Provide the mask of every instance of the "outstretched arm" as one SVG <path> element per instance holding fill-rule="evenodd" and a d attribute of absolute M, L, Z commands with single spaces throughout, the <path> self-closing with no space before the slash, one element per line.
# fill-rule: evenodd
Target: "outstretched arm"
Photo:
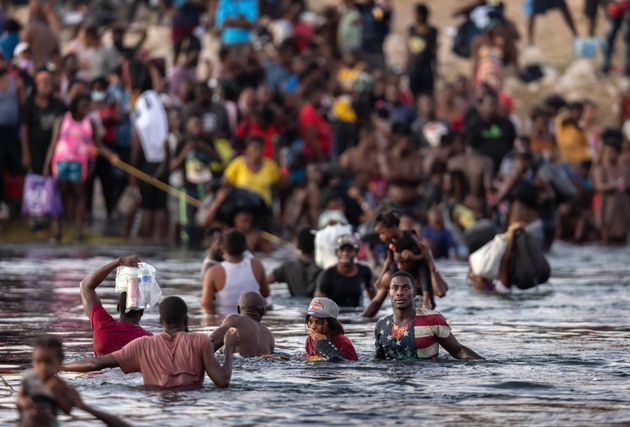
<path fill-rule="evenodd" d="M 96 293 L 96 289 L 107 277 L 113 270 L 119 266 L 137 267 L 139 261 L 138 257 L 134 255 L 130 256 L 120 257 L 97 270 L 89 275 L 80 282 L 80 293 L 83 307 L 85 314 L 89 316 L 90 310 L 93 305 L 102 303 Z"/>
<path fill-rule="evenodd" d="M 66 371 L 79 372 L 89 372 L 101 370 L 107 368 L 119 367 L 119 363 L 111 353 L 107 355 L 98 357 L 82 359 L 77 361 L 64 364 L 62 370 Z"/>
<path fill-rule="evenodd" d="M 225 344 L 224 359 L 223 367 L 214 356 L 214 348 L 212 342 L 209 343 L 207 349 L 204 353 L 204 367 L 208 376 L 218 388 L 226 388 L 229 386 L 232 372 L 232 357 L 239 339 L 238 330 L 235 328 L 230 328 L 225 335 L 224 340 Z"/>
<path fill-rule="evenodd" d="M 445 338 L 439 338 L 439 344 L 455 358 L 458 359 L 472 360 L 477 359 L 484 359 L 484 358 L 469 348 L 460 344 L 452 333 Z"/>

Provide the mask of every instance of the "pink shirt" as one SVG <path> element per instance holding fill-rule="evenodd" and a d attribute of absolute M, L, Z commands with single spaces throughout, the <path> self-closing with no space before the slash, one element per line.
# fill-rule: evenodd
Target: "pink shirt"
<path fill-rule="evenodd" d="M 165 388 L 170 388 L 186 386 L 194 386 L 199 387 L 203 384 L 205 372 L 203 356 L 208 350 L 210 339 L 208 335 L 200 333 L 177 332 L 173 337 L 162 331 L 160 335 L 138 338 L 126 345 L 120 350 L 112 353 L 124 373 L 136 372 L 142 372 L 144 385 Z"/>

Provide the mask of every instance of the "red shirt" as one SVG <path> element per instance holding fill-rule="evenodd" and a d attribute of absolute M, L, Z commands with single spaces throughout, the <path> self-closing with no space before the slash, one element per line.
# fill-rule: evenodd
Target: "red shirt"
<path fill-rule="evenodd" d="M 325 157 L 328 157 L 331 151 L 332 141 L 332 137 L 331 128 L 327 121 L 316 111 L 312 104 L 306 103 L 300 110 L 298 119 L 299 125 L 300 137 L 305 141 L 304 150 L 304 155 L 306 159 L 310 160 L 313 158 L 314 154 L 310 146 L 306 141 L 306 127 L 314 126 L 316 130 L 316 141 Z"/>
<path fill-rule="evenodd" d="M 109 354 L 121 349 L 128 343 L 139 337 L 153 335 L 141 327 L 127 322 L 115 321 L 110 314 L 105 310 L 101 304 L 94 304 L 90 309 L 89 317 L 93 332 L 93 349 L 96 356 L 100 356 Z"/>
<path fill-rule="evenodd" d="M 349 360 L 355 361 L 358 360 L 358 356 L 350 339 L 343 335 L 336 335 L 330 340 L 334 346 L 338 348 L 344 356 Z M 311 338 L 307 336 L 305 345 L 306 349 L 306 356 L 319 356 L 319 355 Z"/>
<path fill-rule="evenodd" d="M 263 157 L 273 159 L 275 151 L 274 142 L 275 138 L 280 134 L 279 130 L 273 125 L 263 128 L 258 125 L 255 120 L 249 120 L 239 123 L 235 132 L 236 137 L 243 139 L 247 138 L 249 136 L 257 136 L 263 139 L 264 143 L 263 148 Z"/>

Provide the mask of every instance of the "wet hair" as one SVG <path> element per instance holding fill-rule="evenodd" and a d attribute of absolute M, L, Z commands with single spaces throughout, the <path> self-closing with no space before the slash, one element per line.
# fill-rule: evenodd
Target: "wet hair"
<path fill-rule="evenodd" d="M 396 240 L 395 247 L 395 252 L 400 253 L 406 250 L 411 250 L 414 254 L 418 254 L 419 252 L 418 246 L 415 240 L 410 233 L 404 233 L 400 238 Z"/>
<path fill-rule="evenodd" d="M 400 221 L 400 214 L 398 211 L 385 209 L 377 213 L 375 220 L 375 224 L 379 224 L 379 223 L 388 228 L 398 228 Z"/>
<path fill-rule="evenodd" d="M 130 310 L 126 313 L 126 308 L 127 292 L 121 292 L 119 296 L 118 307 L 118 311 L 127 318 L 135 318 L 140 319 L 145 311 L 141 309 L 139 310 Z"/>
<path fill-rule="evenodd" d="M 53 335 L 46 334 L 40 336 L 35 339 L 32 345 L 33 349 L 39 348 L 44 349 L 49 349 L 55 351 L 57 356 L 61 362 L 65 357 L 63 350 L 63 345 L 61 341 L 58 337 Z"/>
<path fill-rule="evenodd" d="M 330 334 L 333 336 L 344 335 L 345 333 L 344 329 L 342 325 L 338 320 L 331 317 L 325 318 L 327 322 L 328 329 Z M 305 323 L 307 323 L 310 316 L 308 313 L 305 317 Z"/>
<path fill-rule="evenodd" d="M 176 325 L 184 323 L 187 318 L 187 306 L 182 298 L 175 296 L 166 297 L 160 304 L 159 309 L 161 323 L 165 325 Z"/>
<path fill-rule="evenodd" d="M 423 3 L 419 3 L 415 5 L 415 14 L 420 17 L 421 17 L 426 21 L 429 15 L 429 8 Z"/>
<path fill-rule="evenodd" d="M 303 253 L 308 255 L 312 255 L 315 251 L 315 231 L 310 228 L 304 228 L 299 231 L 297 238 L 297 248 Z"/>
<path fill-rule="evenodd" d="M 78 94 L 71 100 L 70 104 L 69 109 L 73 117 L 77 117 L 79 107 L 82 101 L 90 101 L 90 98 L 85 94 Z"/>
<path fill-rule="evenodd" d="M 241 232 L 237 230 L 231 230 L 224 234 L 224 241 L 225 249 L 226 253 L 232 256 L 239 256 L 243 254 L 247 248 L 247 243 L 245 235 Z"/>
<path fill-rule="evenodd" d="M 414 281 L 414 277 L 409 273 L 405 271 L 399 270 L 394 273 L 391 275 L 390 284 L 392 280 L 397 277 L 404 277 L 410 280 L 413 288 Z"/>
<path fill-rule="evenodd" d="M 609 146 L 620 153 L 623 141 L 623 136 L 622 132 L 618 129 L 614 128 L 606 128 L 601 132 L 600 137 L 604 145 Z"/>

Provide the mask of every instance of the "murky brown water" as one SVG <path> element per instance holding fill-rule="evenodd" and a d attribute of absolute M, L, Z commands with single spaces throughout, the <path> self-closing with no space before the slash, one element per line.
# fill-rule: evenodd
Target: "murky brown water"
<path fill-rule="evenodd" d="M 470 289 L 465 282 L 466 264 L 451 262 L 439 264 L 450 285 L 449 295 L 439 302 L 439 310 L 446 316 L 458 338 L 488 359 L 480 362 L 459 362 L 442 353 L 439 363 L 385 362 L 373 360 L 373 322 L 365 322 L 352 312 L 341 317 L 361 357 L 359 363 L 335 364 L 301 361 L 305 334 L 303 316 L 308 300 L 291 298 L 283 285 L 272 285 L 274 311 L 264 318 L 276 336 L 278 350 L 295 356 L 290 362 L 236 359 L 231 388 L 217 391 L 207 378 L 202 390 L 161 392 L 144 390 L 140 374 L 124 375 L 117 369 L 79 376 L 64 374 L 87 400 L 99 408 L 121 414 L 135 425 L 153 426 L 160 425 L 409 425 L 630 425 L 630 248 L 609 249 L 598 246 L 575 247 L 557 243 L 549 257 L 554 269 L 552 284 L 508 297 L 483 295 Z M 58 334 L 63 338 L 69 360 L 91 354 L 91 330 L 79 302 L 78 283 L 85 275 L 114 257 L 129 252 L 129 248 L 50 248 L 39 246 L 0 246 L 0 371 L 8 384 L 0 383 L 0 425 L 12 424 L 16 418 L 14 403 L 22 369 L 30 365 L 29 339 L 43 331 Z M 192 329 L 211 333 L 220 318 L 204 318 L 199 309 L 199 269 L 202 255 L 151 248 L 135 248 L 142 259 L 156 266 L 164 295 L 181 295 L 191 307 Z M 115 312 L 113 282 L 110 278 L 98 291 L 110 312 Z M 77 410 L 75 418 L 61 417 L 63 424 L 76 426 L 96 424 Z M 159 330 L 156 310 L 146 313 L 142 323 L 154 332 Z M 286 251 L 264 261 L 269 268 L 276 264 Z"/>

